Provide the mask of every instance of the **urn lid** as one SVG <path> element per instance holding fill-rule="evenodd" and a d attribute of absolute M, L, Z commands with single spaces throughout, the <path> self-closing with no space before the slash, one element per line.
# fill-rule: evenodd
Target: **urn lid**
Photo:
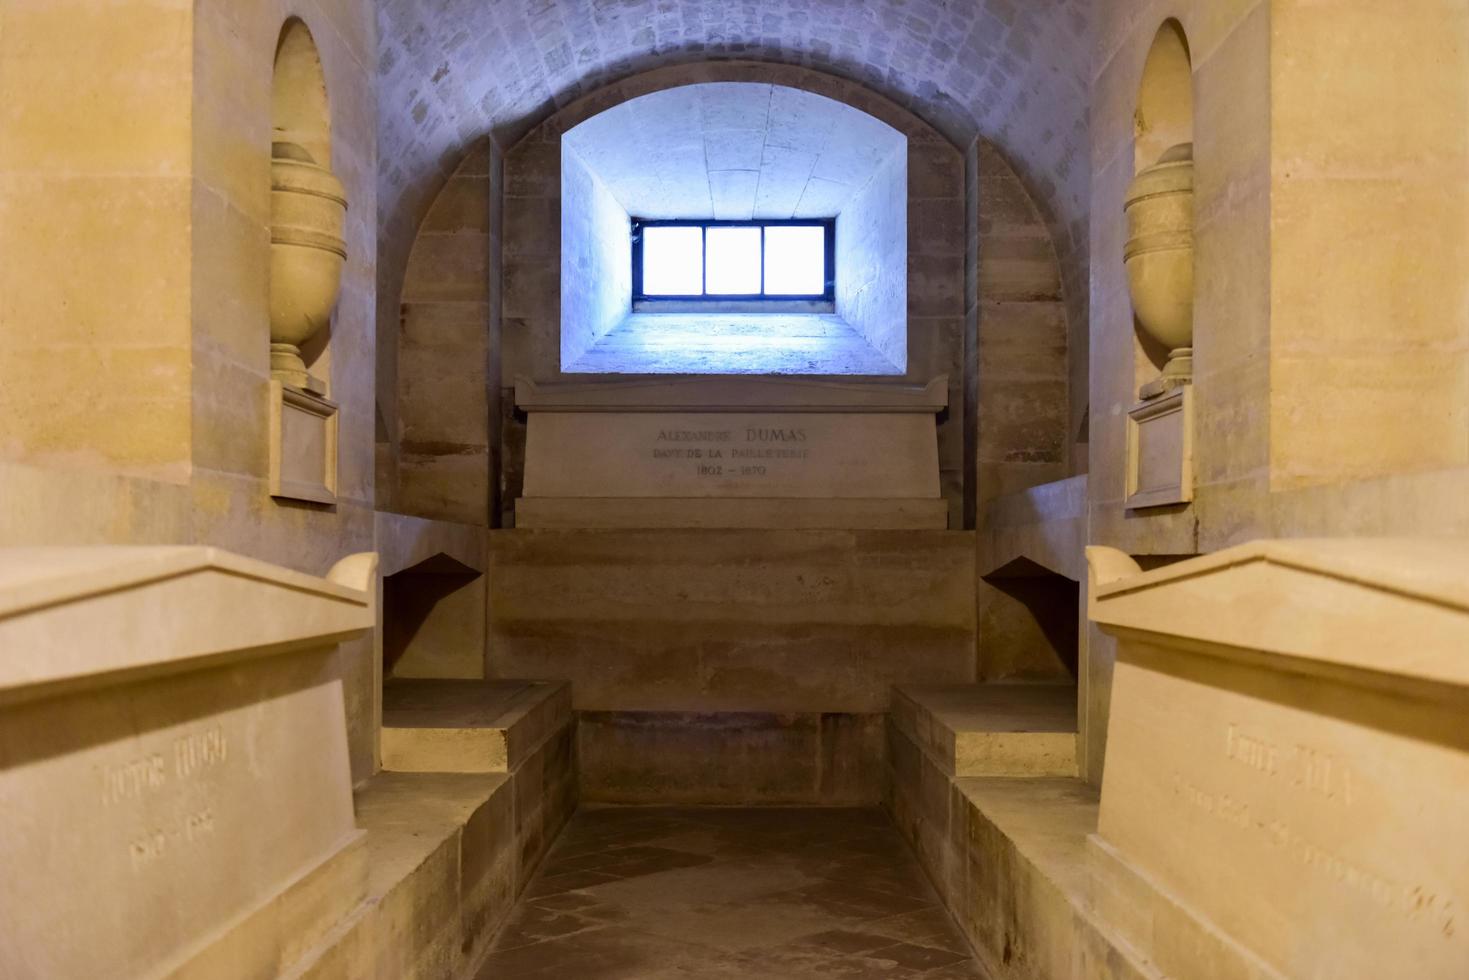
<path fill-rule="evenodd" d="M 347 207 L 345 188 L 332 172 L 316 163 L 313 156 L 305 148 L 294 142 L 273 142 L 272 147 L 271 172 L 273 191 L 295 192 L 329 199 L 343 208 Z"/>
<path fill-rule="evenodd" d="M 1189 142 L 1176 145 L 1164 152 L 1156 163 L 1140 172 L 1129 187 L 1124 205 L 1125 209 L 1144 199 L 1165 194 L 1193 193 L 1193 144 Z"/>

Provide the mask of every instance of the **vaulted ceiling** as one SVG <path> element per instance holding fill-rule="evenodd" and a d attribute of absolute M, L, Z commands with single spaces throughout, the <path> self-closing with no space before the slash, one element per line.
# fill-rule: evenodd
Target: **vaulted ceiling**
<path fill-rule="evenodd" d="M 488 132 L 506 146 L 552 111 L 619 78 L 664 65 L 707 59 L 754 59 L 797 64 L 859 81 L 920 115 L 962 147 L 981 135 L 996 145 L 1021 175 L 1050 221 L 1073 300 L 1084 303 L 1088 181 L 1087 95 L 1091 61 L 1091 9 L 1095 0 L 379 0 L 380 307 L 385 314 L 397 307 L 397 285 L 418 222 L 467 147 Z"/>
<path fill-rule="evenodd" d="M 788 219 L 834 217 L 887 163 L 906 149 L 906 140 L 898 131 L 864 112 L 823 96 L 785 86 L 744 82 L 712 82 L 669 89 L 630 99 L 582 122 L 565 133 L 562 146 L 575 152 L 629 215 L 644 218 Z"/>

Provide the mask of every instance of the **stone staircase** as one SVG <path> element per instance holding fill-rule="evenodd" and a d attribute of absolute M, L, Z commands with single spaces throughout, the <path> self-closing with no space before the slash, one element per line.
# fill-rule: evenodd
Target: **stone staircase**
<path fill-rule="evenodd" d="M 517 882 L 522 887 L 576 805 L 578 791 L 570 685 L 564 682 L 411 679 L 391 679 L 384 684 L 382 744 L 383 768 L 388 772 L 424 774 L 445 772 L 504 774 L 503 791 L 509 793 L 513 810 L 512 840 L 518 856 Z"/>
<path fill-rule="evenodd" d="M 477 966 L 493 936 L 576 805 L 575 728 L 568 684 L 559 682 L 389 679 L 383 686 L 382 771 L 359 787 L 355 795 L 357 823 L 364 832 L 370 876 L 367 902 L 336 933 L 325 940 L 298 975 L 304 977 L 372 976 L 402 978 L 462 977 Z"/>
<path fill-rule="evenodd" d="M 970 822 L 963 793 L 965 782 L 976 778 L 1074 777 L 1076 773 L 1076 735 L 1075 686 L 1059 684 L 988 684 L 895 688 L 887 725 L 887 774 L 884 803 L 952 909 L 964 908 L 968 866 Z"/>
<path fill-rule="evenodd" d="M 600 712 L 573 711 L 571 685 L 563 681 L 391 679 L 383 685 L 382 771 L 358 791 L 357 810 L 372 868 L 368 903 L 303 975 L 463 976 L 481 961 L 493 936 L 578 801 L 578 755 L 608 745 L 606 732 L 578 749 L 578 725 L 606 725 Z M 989 965 L 1001 976 L 1150 976 L 1117 954 L 1117 942 L 1099 927 L 1077 931 L 1081 939 L 1058 944 L 1030 927 L 1066 917 L 1089 923 L 1083 880 L 1085 840 L 1096 821 L 1097 793 L 1077 778 L 1076 688 L 1070 683 L 905 685 L 893 688 L 888 711 L 875 715 L 885 742 L 854 754 L 886 759 L 886 770 L 873 775 L 884 803 L 977 950 L 1013 949 L 1014 963 Z M 665 751 L 653 764 L 651 792 L 678 798 L 680 789 Z M 701 726 L 681 717 L 669 732 L 675 743 L 687 741 Z M 716 774 L 727 769 L 715 752 L 701 763 Z M 736 766 L 725 774 L 739 783 L 752 775 Z M 710 795 L 707 778 L 689 790 L 694 796 Z M 621 747 L 627 758 L 646 754 L 635 746 Z M 706 725 L 726 716 L 716 713 L 699 721 Z"/>
<path fill-rule="evenodd" d="M 997 978 L 1085 977 L 1106 980 L 1153 980 L 1158 974 L 1103 925 L 1091 906 L 1086 840 L 1097 827 L 1099 791 L 1078 777 L 1076 686 L 1069 684 L 988 684 L 895 688 L 888 723 L 888 773 L 885 804 L 986 967 Z"/>
<path fill-rule="evenodd" d="M 962 531 L 676 530 L 518 531 L 492 534 L 487 558 L 488 630 L 484 671 L 496 677 L 557 677 L 573 683 L 582 800 L 630 804 L 872 805 L 880 801 L 885 720 L 894 683 L 963 684 L 975 679 L 974 534 Z"/>
<path fill-rule="evenodd" d="M 389 855 L 371 890 L 383 893 L 389 928 L 419 936 L 422 970 L 395 960 L 378 970 L 385 976 L 459 975 L 475 962 L 577 801 L 591 804 L 886 805 L 971 939 L 990 947 L 1016 899 L 994 874 L 1032 884 L 1023 897 L 1065 910 L 1072 897 L 1064 883 L 1096 818 L 1096 793 L 1078 779 L 1076 688 L 1072 683 L 975 684 L 974 534 L 968 532 L 520 531 L 490 537 L 483 565 L 489 626 L 483 649 L 464 646 L 458 607 L 441 601 L 412 638 L 413 673 L 430 674 L 452 662 L 465 678 L 482 669 L 496 677 L 558 677 L 557 681 L 390 678 L 384 683 L 381 738 L 383 772 L 359 792 L 360 823 Z M 414 924 L 392 910 L 395 894 L 404 889 L 440 899 L 440 913 Z M 1043 963 L 1044 937 L 1011 937 L 1024 946 L 1019 963 Z M 414 834 L 415 812 L 434 815 Z M 1025 914 L 1023 923 L 1055 921 Z"/>

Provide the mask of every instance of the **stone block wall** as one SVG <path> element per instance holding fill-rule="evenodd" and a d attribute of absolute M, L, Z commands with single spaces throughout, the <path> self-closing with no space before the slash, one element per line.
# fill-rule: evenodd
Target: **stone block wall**
<path fill-rule="evenodd" d="M 1327 13 L 1302 0 L 1281 0 L 1270 6 L 1271 141 L 1270 490 L 1286 491 L 1390 474 L 1469 466 L 1469 158 L 1469 52 L 1469 4 L 1462 1 L 1394 6 L 1354 5 Z"/>
<path fill-rule="evenodd" d="M 1155 563 L 1268 536 L 1469 535 L 1469 284 L 1463 274 L 1469 252 L 1469 149 L 1469 52 L 1451 40 L 1469 31 L 1469 3 L 1321 8 L 1288 0 L 1154 0 L 1102 13 L 1094 95 L 1092 155 L 1089 542 L 1116 547 Z M 1123 262 L 1123 197 L 1136 169 L 1133 116 L 1142 68 L 1158 28 L 1170 17 L 1181 24 L 1191 55 L 1195 174 L 1194 499 L 1191 505 L 1132 512 L 1124 508 L 1125 422 L 1144 363 L 1135 333 Z M 1082 703 L 1087 776 L 1100 780 L 1115 644 L 1093 628 L 1086 637 Z"/>
<path fill-rule="evenodd" d="M 577 710 L 884 712 L 894 682 L 962 682 L 973 677 L 973 534 L 956 532 L 743 530 L 537 531 L 491 534 L 488 571 L 490 636 L 486 677 L 570 680 Z"/>
<path fill-rule="evenodd" d="M 394 387 L 379 391 L 379 402 L 392 401 L 397 422 L 396 441 L 385 449 L 396 461 L 392 490 L 383 509 L 461 523 L 488 524 L 491 490 L 490 399 L 493 388 L 487 381 L 496 350 L 491 327 L 492 174 L 497 152 L 489 140 L 482 140 L 461 162 L 423 223 L 409 259 L 397 332 Z"/>
<path fill-rule="evenodd" d="M 1072 447 L 1079 433 L 1073 429 L 1070 396 L 1068 327 L 1059 265 L 1045 221 L 1018 178 L 995 146 L 980 140 L 969 148 L 969 205 L 976 218 L 971 233 L 969 314 L 974 323 L 975 341 L 976 501 L 980 513 L 994 498 L 1072 475 Z"/>
<path fill-rule="evenodd" d="M 563 146 L 560 220 L 561 306 L 564 329 L 561 334 L 560 367 L 568 368 L 630 312 L 632 291 L 632 255 L 629 217 L 617 200 L 577 153 L 568 146 Z M 547 242 L 549 235 L 532 234 L 532 242 Z M 552 214 L 542 214 L 542 220 L 556 220 Z"/>
<path fill-rule="evenodd" d="M 194 60 L 188 10 L 158 5 L 143 11 L 7 4 L 0 53 L 6 66 L 0 84 L 6 111 L 0 134 L 0 296 L 4 343 L 0 347 L 0 412 L 6 418 L 0 451 L 9 460 L 131 474 L 176 484 L 187 483 L 192 464 L 192 331 L 190 319 L 191 108 L 189 77 Z M 129 66 L 147 61 L 150 71 L 132 73 Z"/>
<path fill-rule="evenodd" d="M 579 714 L 578 749 L 582 798 L 595 802 L 630 804 L 874 806 L 881 800 L 884 714 L 835 712 L 647 712 L 596 711 Z"/>
<path fill-rule="evenodd" d="M 905 154 L 895 154 L 846 205 L 836 219 L 836 310 L 869 344 L 897 367 L 907 366 L 907 303 L 908 193 Z M 916 242 L 922 249 L 935 239 L 920 232 Z M 933 236 L 942 242 L 944 236 Z"/>
<path fill-rule="evenodd" d="M 723 531 L 517 531 L 490 535 L 487 678 L 533 677 L 571 681 L 574 706 L 582 715 L 578 746 L 584 798 L 624 802 L 783 803 L 873 803 L 878 799 L 883 751 L 882 722 L 894 683 L 971 683 L 975 678 L 973 534 L 954 532 Z"/>

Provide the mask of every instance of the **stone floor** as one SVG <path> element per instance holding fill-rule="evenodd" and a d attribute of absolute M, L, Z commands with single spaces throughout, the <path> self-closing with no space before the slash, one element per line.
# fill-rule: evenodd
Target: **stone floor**
<path fill-rule="evenodd" d="M 643 313 L 630 315 L 565 370 L 576 373 L 843 375 L 901 375 L 903 371 L 884 357 L 838 315 L 821 314 L 697 314 Z"/>
<path fill-rule="evenodd" d="M 985 976 L 894 826 L 882 811 L 863 809 L 584 808 L 573 818 L 496 941 L 478 980 L 548 978 L 669 980 L 673 978 L 800 980 L 807 978 L 924 978 L 928 980 L 981 979 Z"/>

